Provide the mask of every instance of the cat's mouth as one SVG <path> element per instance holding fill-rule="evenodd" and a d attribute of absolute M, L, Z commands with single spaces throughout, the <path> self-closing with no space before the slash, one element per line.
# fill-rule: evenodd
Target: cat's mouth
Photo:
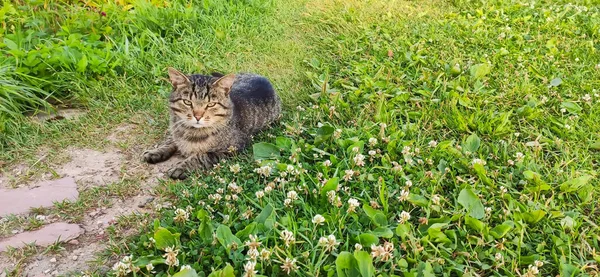
<path fill-rule="evenodd" d="M 193 123 L 189 124 L 191 125 L 191 127 L 198 129 L 206 126 L 205 125 L 205 124 L 198 122 Z"/>

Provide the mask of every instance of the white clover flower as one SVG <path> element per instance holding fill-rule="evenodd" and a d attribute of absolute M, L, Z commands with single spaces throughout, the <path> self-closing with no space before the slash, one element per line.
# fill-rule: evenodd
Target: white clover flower
<path fill-rule="evenodd" d="M 523 153 L 519 152 L 517 152 L 515 158 L 517 161 L 518 162 L 522 162 L 525 157 L 525 155 Z"/>
<path fill-rule="evenodd" d="M 235 174 L 239 173 L 241 170 L 241 169 L 240 165 L 236 163 L 236 164 L 230 166 L 229 168 L 230 172 L 234 173 Z"/>
<path fill-rule="evenodd" d="M 186 270 L 190 270 L 192 269 L 190 265 L 183 265 L 180 270 L 181 271 Z"/>
<path fill-rule="evenodd" d="M 296 191 L 292 190 L 287 193 L 287 198 L 292 199 L 290 200 L 294 201 L 298 199 L 298 195 Z"/>
<path fill-rule="evenodd" d="M 402 211 L 400 215 L 400 218 L 399 223 L 402 224 L 403 224 L 409 220 L 410 220 L 411 217 L 409 213 L 405 211 Z"/>
<path fill-rule="evenodd" d="M 233 191 L 235 193 L 241 193 L 243 191 L 243 187 L 239 186 L 234 182 L 231 182 L 228 186 L 229 190 Z"/>
<path fill-rule="evenodd" d="M 146 265 L 146 269 L 148 272 L 152 272 L 152 271 L 154 268 L 153 264 L 151 263 L 150 263 Z"/>
<path fill-rule="evenodd" d="M 333 163 L 329 160 L 327 160 L 323 162 L 323 166 L 328 167 L 330 167 L 332 164 Z"/>
<path fill-rule="evenodd" d="M 115 272 L 116 276 L 127 276 L 131 271 L 131 267 L 127 264 L 124 263 L 120 261 L 113 265 L 112 270 Z"/>
<path fill-rule="evenodd" d="M 409 191 L 408 189 L 402 189 L 402 190 L 399 197 L 399 201 L 404 202 L 402 201 L 407 201 L 409 197 L 410 192 Z"/>
<path fill-rule="evenodd" d="M 544 262 L 543 261 L 535 260 L 534 263 L 535 266 L 539 268 L 543 266 L 544 264 Z"/>
<path fill-rule="evenodd" d="M 393 167 L 392 170 L 395 171 L 402 171 L 403 168 L 402 167 L 399 163 L 394 161 L 395 162 L 392 162 Z"/>
<path fill-rule="evenodd" d="M 269 186 L 267 186 L 266 188 L 265 186 L 264 192 L 268 194 L 269 193 L 273 190 L 273 187 Z"/>
<path fill-rule="evenodd" d="M 379 246 L 373 245 L 371 247 L 371 256 L 374 258 L 380 258 L 380 260 L 384 262 L 389 260 L 393 258 L 393 254 L 392 252 L 394 248 L 392 243 L 388 242 L 385 242 L 383 246 Z"/>
<path fill-rule="evenodd" d="M 284 242 L 287 248 L 288 247 L 291 246 L 289 245 L 295 242 L 294 234 L 291 232 L 287 230 L 283 230 L 280 235 L 281 238 Z"/>
<path fill-rule="evenodd" d="M 438 142 L 436 140 L 432 140 L 428 143 L 429 147 L 434 148 L 437 146 Z"/>
<path fill-rule="evenodd" d="M 253 210 L 251 207 L 249 208 L 243 213 L 241 217 L 246 220 L 251 218 L 253 214 Z"/>
<path fill-rule="evenodd" d="M 163 256 L 165 259 L 165 264 L 167 264 L 169 266 L 179 266 L 179 261 L 177 258 L 177 257 L 179 250 L 172 247 L 166 247 L 164 251 L 165 251 L 165 254 Z"/>
<path fill-rule="evenodd" d="M 411 155 L 411 154 L 410 150 L 412 149 L 408 146 L 404 146 L 402 152 L 403 155 Z"/>
<path fill-rule="evenodd" d="M 336 129 L 333 134 L 333 136 L 335 139 L 339 139 L 341 137 L 342 131 L 341 129 Z"/>
<path fill-rule="evenodd" d="M 357 153 L 360 151 L 360 148 L 356 146 L 352 148 L 352 152 Z"/>
<path fill-rule="evenodd" d="M 257 261 L 248 261 L 244 266 L 244 272 L 243 277 L 251 277 L 256 276 L 256 273 L 259 272 L 255 270 L 256 262 Z"/>
<path fill-rule="evenodd" d="M 186 210 L 179 208 L 175 211 L 175 215 L 173 219 L 176 223 L 182 223 L 186 222 L 189 218 L 189 214 Z"/>
<path fill-rule="evenodd" d="M 370 137 L 368 141 L 370 146 L 373 147 L 378 143 L 376 142 L 378 142 L 376 138 L 374 138 Z"/>
<path fill-rule="evenodd" d="M 355 250 L 358 251 L 362 250 L 363 246 L 361 244 L 357 243 L 354 245 Z"/>
<path fill-rule="evenodd" d="M 284 271 L 289 275 L 291 272 L 295 272 L 299 269 L 298 268 L 295 263 L 296 263 L 296 259 L 292 259 L 286 258 L 286 260 L 282 263 L 281 268 Z"/>
<path fill-rule="evenodd" d="M 271 253 L 270 251 L 266 249 L 262 249 L 260 252 L 260 259 L 263 261 L 268 261 L 270 258 Z"/>
<path fill-rule="evenodd" d="M 347 211 L 349 213 L 355 212 L 356 208 L 360 206 L 360 204 L 358 200 L 354 198 L 350 198 L 348 201 L 349 207 Z"/>
<path fill-rule="evenodd" d="M 254 169 L 254 173 L 255 172 L 265 177 L 269 177 L 270 176 L 272 171 L 272 167 L 268 165 L 266 165 L 259 168 Z"/>
<path fill-rule="evenodd" d="M 530 264 L 527 272 L 528 276 L 534 276 L 539 274 L 539 270 L 537 266 L 531 265 Z"/>
<path fill-rule="evenodd" d="M 316 225 L 322 225 L 326 220 L 322 215 L 318 214 L 314 216 L 312 220 L 312 223 Z"/>
<path fill-rule="evenodd" d="M 345 169 L 345 174 L 343 178 L 346 181 L 352 180 L 352 176 L 354 175 L 354 171 L 350 169 L 346 170 Z"/>
<path fill-rule="evenodd" d="M 260 254 L 256 248 L 250 248 L 247 253 L 248 259 L 248 260 L 252 261 L 256 261 Z"/>
<path fill-rule="evenodd" d="M 405 184 L 408 188 L 412 187 L 413 184 L 411 180 L 407 180 L 406 182 L 405 180 Z"/>
<path fill-rule="evenodd" d="M 333 234 L 326 237 L 321 237 L 319 240 L 319 241 L 318 245 L 322 247 L 327 251 L 329 252 L 334 250 L 340 243 L 341 242 L 338 242 Z"/>
<path fill-rule="evenodd" d="M 264 197 L 265 193 L 264 191 L 260 190 L 258 191 L 256 191 L 255 194 L 258 200 L 259 199 L 260 199 Z"/>
<path fill-rule="evenodd" d="M 503 186 L 501 186 L 500 189 L 501 194 L 503 194 L 507 193 L 507 188 Z"/>
<path fill-rule="evenodd" d="M 354 163 L 358 166 L 361 167 L 365 165 L 364 158 L 365 160 L 365 156 L 361 154 L 357 154 L 353 159 Z"/>
<path fill-rule="evenodd" d="M 473 159 L 472 164 L 475 165 L 475 164 L 486 165 L 486 162 L 484 160 L 476 158 L 477 159 Z"/>
<path fill-rule="evenodd" d="M 288 198 L 287 197 L 284 201 L 284 206 L 287 207 L 291 207 L 292 203 L 292 200 Z"/>
<path fill-rule="evenodd" d="M 333 202 L 334 204 L 336 200 L 337 198 L 336 199 L 337 194 L 336 196 L 336 191 L 332 190 L 331 190 L 327 192 L 328 201 L 333 204 Z"/>
<path fill-rule="evenodd" d="M 586 102 L 590 102 L 591 101 L 591 97 L 590 94 L 585 94 L 582 98 L 582 100 Z"/>
<path fill-rule="evenodd" d="M 328 241 L 326 237 L 321 237 L 318 242 L 318 245 L 322 247 L 324 247 L 327 243 Z"/>
<path fill-rule="evenodd" d="M 261 244 L 261 242 L 259 242 L 257 237 L 255 235 L 251 234 L 249 236 L 249 240 L 245 242 L 245 245 L 249 247 L 251 249 L 257 249 Z"/>
<path fill-rule="evenodd" d="M 368 154 L 371 156 L 374 156 L 378 153 L 374 150 L 370 150 L 369 152 L 368 150 Z"/>

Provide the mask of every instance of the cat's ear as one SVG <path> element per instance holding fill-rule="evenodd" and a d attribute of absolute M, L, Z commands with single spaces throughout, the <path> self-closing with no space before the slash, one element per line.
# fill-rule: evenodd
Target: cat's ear
<path fill-rule="evenodd" d="M 228 97 L 232 86 L 236 76 L 233 74 L 229 74 L 217 80 L 213 85 L 218 91 L 222 93 L 227 97 Z"/>
<path fill-rule="evenodd" d="M 186 75 L 171 67 L 169 67 L 168 70 L 169 79 L 174 88 L 177 88 L 178 86 L 185 85 L 189 84 L 190 82 L 189 78 Z"/>

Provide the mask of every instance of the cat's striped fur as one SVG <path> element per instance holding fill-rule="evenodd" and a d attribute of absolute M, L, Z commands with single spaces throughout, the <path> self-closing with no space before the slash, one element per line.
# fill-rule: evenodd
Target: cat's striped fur
<path fill-rule="evenodd" d="M 269 81 L 264 77 L 254 74 L 247 73 L 225 76 L 215 73 L 211 76 L 195 74 L 187 76 L 169 67 L 169 77 L 174 89 L 169 97 L 170 115 L 170 124 L 168 137 L 157 147 L 146 151 L 143 155 L 144 160 L 150 163 L 158 163 L 166 160 L 178 152 L 186 158 L 168 171 L 168 176 L 175 179 L 185 179 L 192 170 L 200 168 L 207 169 L 232 152 L 244 149 L 249 143 L 252 135 L 264 129 L 271 123 L 278 119 L 281 113 L 281 101 Z"/>

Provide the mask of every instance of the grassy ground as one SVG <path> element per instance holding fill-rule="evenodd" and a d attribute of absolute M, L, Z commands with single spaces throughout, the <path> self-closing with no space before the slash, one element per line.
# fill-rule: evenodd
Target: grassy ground
<path fill-rule="evenodd" d="M 124 259 L 115 265 L 114 275 L 128 274 L 166 276 L 176 274 L 230 276 L 254 273 L 272 276 L 288 273 L 299 275 L 382 276 L 595 276 L 599 274 L 598 189 L 597 169 L 600 145 L 599 47 L 600 13 L 594 1 L 489 2 L 467 1 L 369 1 L 243 1 L 239 2 L 203 1 L 190 5 L 173 1 L 167 6 L 137 3 L 132 13 L 115 4 L 103 4 L 107 16 L 96 29 L 113 28 L 107 39 L 118 63 L 104 75 L 85 72 L 85 82 L 57 80 L 72 87 L 75 99 L 90 110 L 82 120 L 40 124 L 17 118 L 4 130 L 1 157 L 9 162 L 34 160 L 37 149 L 75 145 L 102 148 L 103 137 L 119 124 L 131 120 L 148 122 L 147 134 L 135 142 L 146 145 L 160 138 L 166 126 L 164 98 L 169 88 L 162 80 L 165 66 L 175 66 L 185 71 L 255 71 L 269 76 L 287 103 L 286 115 L 280 125 L 258 137 L 252 151 L 184 182 L 165 182 L 163 195 L 172 199 L 175 207 L 165 211 L 137 237 L 110 250 L 112 256 Z M 74 8 L 73 14 L 85 13 Z"/>

